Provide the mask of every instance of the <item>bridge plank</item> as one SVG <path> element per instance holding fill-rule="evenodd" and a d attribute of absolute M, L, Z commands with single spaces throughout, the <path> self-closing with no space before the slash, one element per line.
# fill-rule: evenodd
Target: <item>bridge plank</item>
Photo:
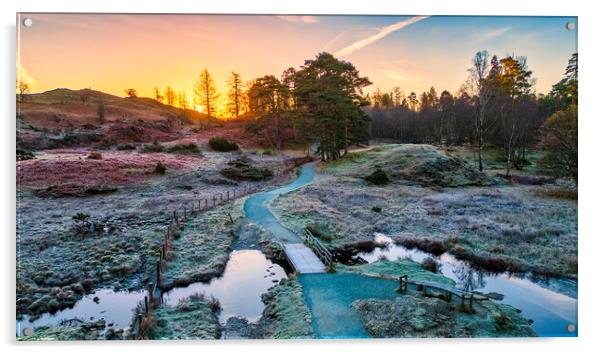
<path fill-rule="evenodd" d="M 326 271 L 325 266 L 315 253 L 307 246 L 301 243 L 290 243 L 284 245 L 284 251 L 288 259 L 295 270 L 297 272 L 301 274 L 312 273 L 322 273 Z"/>

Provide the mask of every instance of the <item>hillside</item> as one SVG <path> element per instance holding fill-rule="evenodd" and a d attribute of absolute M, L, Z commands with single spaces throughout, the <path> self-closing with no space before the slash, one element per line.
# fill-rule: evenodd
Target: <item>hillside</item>
<path fill-rule="evenodd" d="M 24 95 L 23 102 L 18 102 L 17 111 L 17 141 L 18 147 L 37 150 L 47 148 L 98 145 L 112 145 L 118 143 L 161 141 L 176 140 L 184 130 L 197 131 L 219 125 L 219 120 L 210 119 L 204 114 L 193 110 L 181 109 L 160 103 L 150 98 L 124 98 L 89 89 L 73 90 L 61 88 L 37 94 Z"/>

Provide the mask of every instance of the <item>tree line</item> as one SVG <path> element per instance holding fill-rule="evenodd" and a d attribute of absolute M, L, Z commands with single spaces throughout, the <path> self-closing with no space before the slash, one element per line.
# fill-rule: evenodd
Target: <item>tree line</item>
<path fill-rule="evenodd" d="M 476 147 L 478 169 L 483 170 L 483 148 L 488 145 L 501 149 L 504 153 L 507 175 L 511 168 L 522 169 L 526 163 L 525 154 L 527 149 L 537 147 L 544 149 L 547 153 L 540 165 L 543 172 L 577 178 L 577 89 L 578 83 L 577 52 L 571 56 L 563 78 L 546 94 L 534 94 L 533 89 L 535 81 L 528 66 L 526 57 L 509 56 L 499 59 L 497 55 L 490 56 L 487 51 L 479 51 L 473 57 L 467 81 L 455 95 L 446 90 L 438 94 L 434 87 L 419 95 L 413 92 L 405 96 L 398 87 L 388 92 L 375 91 L 370 97 L 370 106 L 365 109 L 372 118 L 371 133 L 373 137 L 391 139 L 401 142 L 452 145 L 470 144 Z"/>
<path fill-rule="evenodd" d="M 246 123 L 246 131 L 259 136 L 275 149 L 281 149 L 285 141 L 302 146 L 309 154 L 310 146 L 315 143 L 318 152 L 323 160 L 336 160 L 346 153 L 350 145 L 368 141 L 370 137 L 370 116 L 361 108 L 370 104 L 362 89 L 372 83 L 349 62 L 340 60 L 328 53 L 319 53 L 314 59 L 306 60 L 299 69 L 291 68 L 286 69 L 279 78 L 273 75 L 266 75 L 243 83 L 240 73 L 232 71 L 227 83 L 226 108 L 230 117 Z M 212 76 L 206 68 L 199 75 L 193 86 L 193 109 L 199 109 L 210 117 L 216 117 L 221 96 Z M 181 108 L 190 108 L 184 92 L 176 92 L 169 86 L 162 90 L 154 88 L 155 99 L 159 102 Z M 126 89 L 126 96 L 137 97 L 134 89 Z"/>

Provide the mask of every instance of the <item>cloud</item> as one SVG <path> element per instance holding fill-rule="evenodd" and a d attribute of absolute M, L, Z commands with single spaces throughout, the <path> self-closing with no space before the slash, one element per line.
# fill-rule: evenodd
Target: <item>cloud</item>
<path fill-rule="evenodd" d="M 301 16 L 295 15 L 281 15 L 276 17 L 286 22 L 297 23 L 311 24 L 319 22 L 316 16 L 309 16 L 305 15 Z"/>
<path fill-rule="evenodd" d="M 481 42 L 483 41 L 492 39 L 501 36 L 506 33 L 512 29 L 511 27 L 501 27 L 503 28 L 498 28 L 490 30 L 486 32 L 478 33 L 474 33 L 472 36 L 473 41 L 477 42 Z"/>
<path fill-rule="evenodd" d="M 36 83 L 35 79 L 31 76 L 25 67 L 23 67 L 19 62 L 17 69 L 17 81 L 28 83 L 31 86 L 35 84 Z"/>
<path fill-rule="evenodd" d="M 378 41 L 392 33 L 431 16 L 416 16 L 409 19 L 381 28 L 378 33 L 375 34 L 361 40 L 357 41 L 346 47 L 341 49 L 335 53 L 335 56 L 343 56 L 348 55 L 373 43 Z"/>

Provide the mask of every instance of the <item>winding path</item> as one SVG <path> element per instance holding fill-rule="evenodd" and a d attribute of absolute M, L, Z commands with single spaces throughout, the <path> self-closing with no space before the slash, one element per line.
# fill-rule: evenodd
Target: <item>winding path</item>
<path fill-rule="evenodd" d="M 293 182 L 283 187 L 273 190 L 256 194 L 245 201 L 243 209 L 246 217 L 256 222 L 272 233 L 273 236 L 283 244 L 284 252 L 289 262 L 296 272 L 300 274 L 319 273 L 324 273 L 326 270 L 324 265 L 313 251 L 303 243 L 302 239 L 289 229 L 283 226 L 270 211 L 268 204 L 277 197 L 313 183 L 315 176 L 314 164 L 305 164 L 301 169 L 299 177 Z"/>

